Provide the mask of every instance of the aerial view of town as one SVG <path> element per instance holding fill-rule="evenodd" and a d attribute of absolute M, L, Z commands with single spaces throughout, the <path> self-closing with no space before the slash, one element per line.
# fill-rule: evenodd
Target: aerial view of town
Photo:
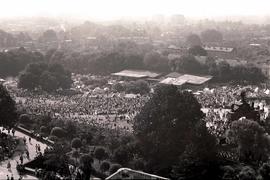
<path fill-rule="evenodd" d="M 270 2 L 266 0 L 155 0 L 15 0 L 1 1 L 0 19 L 0 180 L 88 180 L 107 179 L 206 180 L 270 180 Z"/>

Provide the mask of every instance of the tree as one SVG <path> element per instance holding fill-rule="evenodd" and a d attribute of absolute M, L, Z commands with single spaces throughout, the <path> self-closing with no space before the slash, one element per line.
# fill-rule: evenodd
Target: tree
<path fill-rule="evenodd" d="M 268 138 L 265 134 L 265 131 L 263 127 L 259 125 L 256 121 L 252 120 L 244 119 L 242 120 L 234 121 L 231 126 L 231 128 L 228 134 L 228 139 L 229 137 L 230 141 L 235 143 L 239 146 L 238 147 L 240 154 L 240 161 L 253 165 L 254 164 L 258 164 L 262 162 L 266 162 L 267 158 L 268 160 L 268 155 L 270 151 L 270 147 L 269 145 Z"/>
<path fill-rule="evenodd" d="M 184 152 L 186 145 L 191 142 L 191 136 L 194 132 L 193 131 L 194 127 L 204 116 L 201 111 L 201 107 L 194 96 L 190 93 L 185 91 L 180 93 L 175 86 L 158 86 L 155 91 L 150 100 L 145 104 L 140 113 L 136 115 L 134 122 L 134 130 L 143 150 L 143 155 L 148 161 L 152 161 L 160 167 L 167 167 L 177 161 L 178 156 Z"/>
<path fill-rule="evenodd" d="M 220 62 L 217 66 L 217 76 L 216 78 L 221 81 L 225 81 L 225 82 L 229 80 L 230 80 L 230 76 L 231 70 L 230 65 L 225 61 Z"/>
<path fill-rule="evenodd" d="M 47 128 L 45 126 L 41 126 L 40 129 L 40 133 L 42 134 L 46 134 L 47 132 Z"/>
<path fill-rule="evenodd" d="M 81 140 L 78 138 L 74 138 L 71 143 L 71 147 L 77 149 L 81 148 L 82 144 Z"/>
<path fill-rule="evenodd" d="M 247 80 L 252 83 L 264 82 L 267 78 L 265 76 L 259 68 L 254 66 L 253 64 L 248 64 L 246 67 L 246 72 L 247 72 L 246 76 L 246 80 Z"/>
<path fill-rule="evenodd" d="M 207 56 L 207 51 L 200 46 L 191 46 L 193 47 L 189 48 L 188 52 L 192 55 L 195 56 Z"/>
<path fill-rule="evenodd" d="M 60 127 L 55 127 L 53 128 L 52 129 L 50 135 L 53 136 L 55 136 L 59 138 L 63 138 L 65 135 L 66 134 L 64 130 Z"/>
<path fill-rule="evenodd" d="M 264 180 L 269 179 L 270 179 L 270 166 L 269 162 L 267 163 L 263 163 L 259 169 L 260 170 L 258 170 L 261 176 Z"/>
<path fill-rule="evenodd" d="M 98 159 L 99 161 L 99 162 L 103 159 L 107 157 L 108 155 L 106 151 L 103 147 L 99 147 L 95 149 L 94 153 L 94 157 Z"/>
<path fill-rule="evenodd" d="M 32 90 L 36 88 L 41 88 L 44 90 L 49 92 L 57 90 L 59 88 L 65 89 L 70 88 L 71 84 L 72 84 L 71 73 L 62 67 L 62 65 L 56 64 L 51 64 L 49 65 L 45 63 L 41 62 L 39 63 L 33 63 L 26 66 L 25 70 L 20 74 L 19 79 L 18 85 L 19 87 L 27 89 Z"/>
<path fill-rule="evenodd" d="M 76 163 L 78 163 L 78 159 L 80 156 L 79 150 L 78 152 L 77 150 L 72 152 L 72 157 L 74 157 L 76 161 Z"/>
<path fill-rule="evenodd" d="M 53 30 L 46 30 L 39 39 L 39 41 L 44 42 L 51 42 L 56 41 L 58 40 L 56 32 Z"/>
<path fill-rule="evenodd" d="M 208 74 L 215 76 L 217 75 L 217 65 L 214 58 L 211 57 L 207 57 L 206 60 L 205 64 L 208 70 Z"/>
<path fill-rule="evenodd" d="M 144 94 L 149 93 L 150 89 L 149 85 L 146 81 L 142 80 L 138 80 L 136 81 L 132 81 L 126 84 L 125 88 L 127 93 L 142 94 Z"/>
<path fill-rule="evenodd" d="M 32 123 L 33 123 L 33 122 L 28 114 L 21 114 L 19 117 L 19 121 L 21 124 L 28 125 Z"/>
<path fill-rule="evenodd" d="M 222 42 L 223 38 L 222 33 L 214 29 L 210 29 L 203 31 L 201 34 L 201 35 L 203 42 L 211 43 L 216 42 Z"/>
<path fill-rule="evenodd" d="M 111 175 L 112 174 L 114 173 L 122 167 L 120 164 L 112 164 L 109 171 Z"/>
<path fill-rule="evenodd" d="M 148 69 L 158 71 L 162 71 L 164 72 L 169 71 L 168 60 L 168 58 L 164 56 L 163 56 L 157 52 L 150 52 L 145 54 L 143 62 L 144 62 L 144 66 Z"/>
<path fill-rule="evenodd" d="M 179 59 L 178 59 L 176 63 L 177 65 L 177 71 L 182 72 L 180 73 L 185 73 L 198 74 L 204 71 L 204 70 L 201 64 L 196 60 L 194 56 L 190 55 L 185 55 L 183 56 Z"/>
<path fill-rule="evenodd" d="M 61 143 L 55 143 L 52 148 L 51 150 L 45 152 L 43 156 L 44 157 L 43 168 L 45 165 L 45 170 L 48 171 L 54 171 L 54 173 L 57 169 L 57 171 L 60 175 L 67 174 L 69 173 L 68 162 L 68 157 L 66 154 L 69 150 L 65 144 Z"/>
<path fill-rule="evenodd" d="M 34 75 L 36 74 L 26 72 L 22 72 L 21 74 L 20 72 L 18 86 L 20 88 L 32 90 L 35 89 L 35 86 L 36 88 L 39 81 L 38 76 Z"/>
<path fill-rule="evenodd" d="M 83 180 L 89 180 L 91 175 L 92 174 L 94 170 L 92 166 L 93 160 L 93 159 L 90 155 L 86 154 L 84 155 L 82 155 L 80 159 L 80 169 L 82 170 L 83 174 Z"/>
<path fill-rule="evenodd" d="M 17 116 L 17 111 L 15 105 L 15 101 L 13 100 L 8 92 L 4 86 L 0 85 L 0 126 L 7 127 L 12 127 L 16 122 L 18 117 Z"/>
<path fill-rule="evenodd" d="M 67 70 L 61 65 L 57 63 L 53 63 L 49 65 L 48 70 L 55 78 L 57 82 L 58 83 L 56 88 L 60 88 L 59 87 L 63 89 L 67 89 L 71 87 L 72 81 L 71 77 L 71 73 Z"/>
<path fill-rule="evenodd" d="M 80 135 L 80 137 L 81 139 L 85 139 L 87 144 L 90 144 L 92 141 L 93 137 L 92 133 L 88 130 L 89 131 L 83 131 Z"/>
<path fill-rule="evenodd" d="M 132 158 L 131 154 L 130 153 L 128 150 L 128 148 L 124 145 L 125 146 L 121 146 L 116 149 L 115 150 L 113 154 L 113 159 L 120 164 L 125 165 L 129 164 L 128 163 Z"/>
<path fill-rule="evenodd" d="M 47 71 L 45 71 L 41 74 L 40 79 L 40 83 L 39 83 L 41 88 L 46 91 L 50 92 L 57 89 L 59 87 L 58 82 L 55 76 L 51 73 Z"/>
<path fill-rule="evenodd" d="M 29 64 L 35 62 L 40 62 L 44 59 L 42 54 L 38 52 L 34 52 L 25 50 L 25 48 L 21 47 L 17 49 L 10 50 L 7 52 L 0 52 L 0 76 L 6 77 L 9 76 L 16 76 Z"/>
<path fill-rule="evenodd" d="M 143 68 L 143 56 L 139 54 L 140 55 L 128 54 L 126 55 L 125 56 L 125 68 L 128 69 L 139 69 Z"/>
<path fill-rule="evenodd" d="M 256 174 L 255 170 L 251 167 L 247 166 L 244 166 L 241 170 L 238 175 L 239 180 L 256 180 Z"/>
<path fill-rule="evenodd" d="M 238 179 L 237 174 L 238 176 L 236 169 L 231 166 L 227 165 L 226 166 L 222 166 L 221 169 L 223 171 L 222 180 L 236 180 Z"/>
<path fill-rule="evenodd" d="M 93 158 L 89 155 L 87 154 L 83 154 L 80 158 L 80 163 L 83 165 L 89 164 L 90 162 L 90 164 L 94 162 Z"/>
<path fill-rule="evenodd" d="M 65 122 L 65 126 L 64 128 L 66 132 L 68 132 L 67 136 L 70 140 L 71 139 L 77 134 L 77 126 L 73 121 L 69 120 Z"/>
<path fill-rule="evenodd" d="M 200 37 L 196 34 L 191 34 L 187 36 L 186 41 L 186 42 L 189 47 L 199 46 L 203 45 L 202 44 Z"/>
<path fill-rule="evenodd" d="M 141 158 L 135 158 L 134 160 L 133 158 L 131 165 L 132 163 L 133 168 L 136 170 L 144 171 L 145 167 L 145 161 Z"/>
<path fill-rule="evenodd" d="M 13 48 L 16 44 L 16 41 L 12 34 L 6 32 L 2 30 L 0 30 L 0 46 L 5 47 L 13 46 Z"/>
<path fill-rule="evenodd" d="M 218 179 L 221 173 L 219 167 L 221 165 L 220 160 L 218 154 L 218 149 L 216 137 L 214 135 L 210 134 L 206 126 L 205 122 L 201 121 L 194 126 L 194 134 L 192 135 L 190 143 L 186 147 L 184 153 L 180 155 L 178 165 L 174 165 L 172 173 L 173 177 L 179 179 L 194 179 L 198 180 L 211 179 Z"/>
<path fill-rule="evenodd" d="M 125 86 L 121 83 L 117 83 L 113 85 L 112 89 L 116 92 L 123 92 L 125 90 Z"/>
<path fill-rule="evenodd" d="M 105 172 L 109 170 L 110 168 L 110 163 L 107 161 L 103 161 L 100 165 L 100 170 L 103 172 Z"/>

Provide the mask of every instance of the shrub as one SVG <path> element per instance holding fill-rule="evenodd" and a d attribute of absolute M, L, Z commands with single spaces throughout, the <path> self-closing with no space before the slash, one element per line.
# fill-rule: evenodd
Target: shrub
<path fill-rule="evenodd" d="M 58 127 L 54 127 L 51 131 L 50 135 L 52 136 L 56 136 L 56 137 L 60 138 L 64 137 L 66 133 L 65 132 L 62 128 Z"/>
<path fill-rule="evenodd" d="M 120 164 L 112 164 L 109 170 L 110 174 L 113 174 L 114 173 L 122 167 Z"/>
<path fill-rule="evenodd" d="M 71 147 L 76 149 L 81 148 L 82 144 L 81 140 L 78 138 L 74 138 L 71 143 Z"/>
<path fill-rule="evenodd" d="M 110 162 L 106 161 L 103 161 L 100 166 L 100 170 L 103 172 L 105 172 L 109 170 L 110 168 Z"/>
<path fill-rule="evenodd" d="M 105 158 L 109 156 L 108 155 L 106 151 L 103 147 L 99 147 L 95 149 L 94 156 L 96 158 L 100 161 Z"/>

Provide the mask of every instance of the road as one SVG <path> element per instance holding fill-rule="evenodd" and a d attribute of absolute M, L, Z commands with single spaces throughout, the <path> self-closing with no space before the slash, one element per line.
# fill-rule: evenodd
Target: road
<path fill-rule="evenodd" d="M 4 161 L 0 162 L 0 179 L 6 179 L 8 174 L 10 178 L 12 174 L 15 180 L 19 178 L 19 175 L 16 169 L 17 161 L 20 162 L 19 158 L 20 152 L 16 152 L 11 159 Z M 27 139 L 26 147 L 24 148 L 28 149 L 30 158 L 29 160 L 27 159 L 25 153 L 24 156 L 24 163 L 27 162 L 35 157 L 36 155 L 36 150 L 35 145 L 38 144 L 39 144 L 41 148 L 41 150 L 42 154 L 47 145 L 38 141 L 37 140 L 32 138 L 30 143 L 29 140 L 29 136 L 22 133 L 18 131 L 15 132 L 15 137 L 20 138 L 26 137 L 25 138 Z M 38 179 L 32 176 L 26 175 L 22 177 L 24 178 L 22 179 L 27 179 L 31 180 L 34 179 Z M 8 161 L 10 161 L 11 165 L 11 169 L 9 171 L 7 168 Z M 19 151 L 23 151 L 23 148 L 21 148 L 17 150 Z M 20 140 L 20 144 L 24 143 L 23 142 L 22 139 Z M 6 132 L 7 134 L 7 131 L 3 131 Z M 0 128 L 1 130 L 3 129 L 1 128 Z"/>

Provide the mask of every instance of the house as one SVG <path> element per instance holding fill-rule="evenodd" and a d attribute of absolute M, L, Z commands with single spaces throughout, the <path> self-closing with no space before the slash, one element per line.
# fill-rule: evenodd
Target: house
<path fill-rule="evenodd" d="M 207 46 L 203 46 L 204 50 L 206 50 L 209 56 L 220 58 L 227 59 L 232 59 L 236 58 L 236 49 L 231 47 L 219 47 Z"/>
<path fill-rule="evenodd" d="M 241 65 L 246 65 L 248 62 L 244 60 L 240 60 L 230 59 L 219 59 L 215 60 L 217 64 L 221 63 L 222 62 L 226 62 L 232 67 L 238 66 Z"/>

